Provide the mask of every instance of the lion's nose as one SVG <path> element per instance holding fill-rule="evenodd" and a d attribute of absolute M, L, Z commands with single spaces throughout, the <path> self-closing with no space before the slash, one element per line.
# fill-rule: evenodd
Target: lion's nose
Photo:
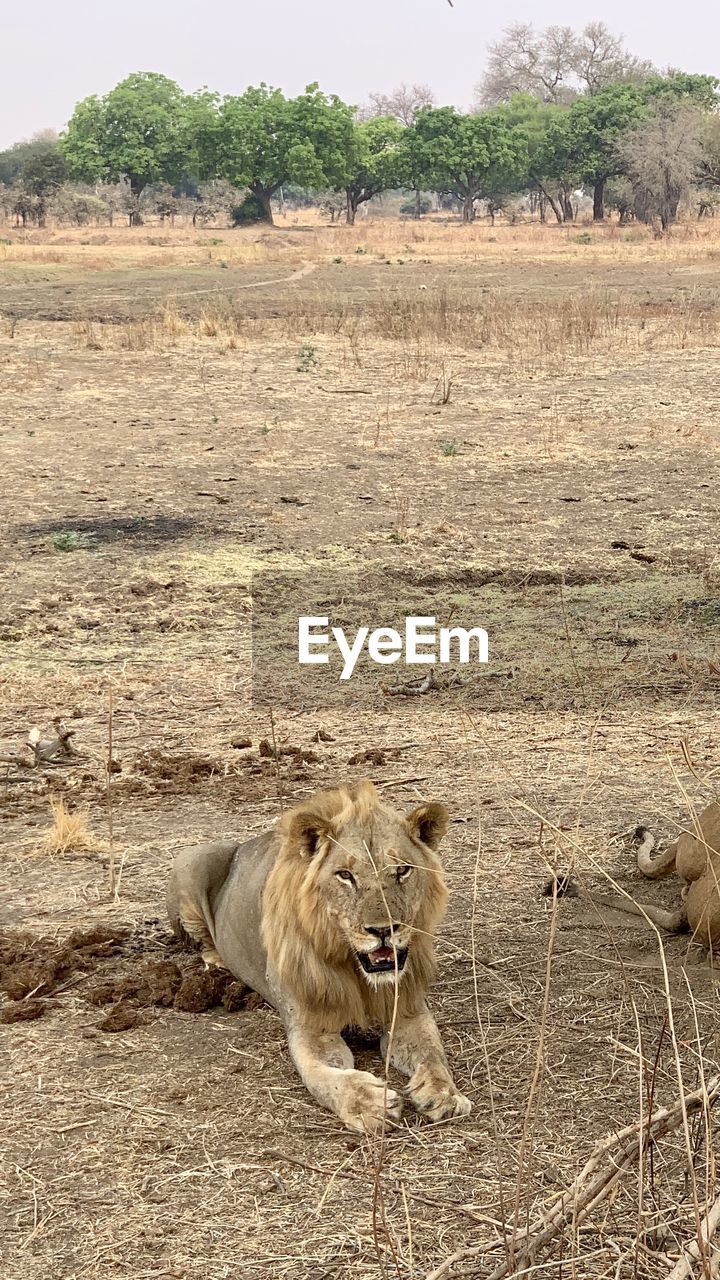
<path fill-rule="evenodd" d="M 393 933 L 399 926 L 396 922 L 390 925 L 374 926 L 366 926 L 366 931 L 379 938 L 381 946 L 385 944 L 391 937 Z"/>

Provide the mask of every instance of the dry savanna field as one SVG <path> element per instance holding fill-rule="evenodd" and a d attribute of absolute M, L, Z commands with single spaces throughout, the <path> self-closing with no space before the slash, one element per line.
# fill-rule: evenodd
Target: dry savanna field
<path fill-rule="evenodd" d="M 717 982 L 704 954 L 685 937 L 663 937 L 632 916 L 541 895 L 551 870 L 570 867 L 581 884 L 673 905 L 679 886 L 641 880 L 623 835 L 644 821 L 665 841 L 717 792 L 720 673 L 720 225 L 690 222 L 659 241 L 645 228 L 360 221 L 355 228 L 322 226 L 296 214 L 273 229 L 4 230 L 0 243 L 0 368 L 3 588 L 0 604 L 0 727 L 2 1074 L 1 1254 L 5 1280 L 425 1280 L 429 1275 L 648 1278 L 711 1275 L 712 1258 L 672 1270 L 719 1191 L 713 1118 L 702 1107 L 628 1160 L 593 1203 L 572 1189 L 562 1224 L 523 1262 L 524 1230 L 542 1231 L 599 1141 L 690 1095 L 719 1069 Z M 171 854 L 195 839 L 259 834 L 289 805 L 326 786 L 366 776 L 400 809 L 430 798 L 447 802 L 453 816 L 443 852 L 451 894 L 432 1003 L 459 1088 L 473 1100 L 471 1117 L 430 1128 L 412 1113 L 373 1140 L 352 1135 L 316 1106 L 292 1070 L 278 1016 L 257 999 L 208 985 L 198 958 L 175 947 L 162 912 Z M 380 627 L 388 582 L 395 607 L 489 629 L 490 664 L 405 697 L 377 671 L 317 699 L 287 671 L 287 687 L 261 698 L 251 676 L 251 576 L 336 583 L 328 609 L 352 603 Z M 25 742 L 34 725 L 49 739 L 59 716 L 75 754 L 34 762 Z M 358 1065 L 382 1073 L 377 1039 L 353 1040 Z"/>

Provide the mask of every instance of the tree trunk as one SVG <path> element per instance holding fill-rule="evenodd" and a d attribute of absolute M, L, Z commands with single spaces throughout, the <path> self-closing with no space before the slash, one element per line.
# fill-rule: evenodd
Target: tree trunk
<path fill-rule="evenodd" d="M 422 216 L 421 203 L 421 190 L 418 188 L 416 188 L 415 193 L 415 211 L 414 215 L 415 219 L 419 220 Z"/>
<path fill-rule="evenodd" d="M 253 195 L 262 209 L 265 219 L 272 225 L 274 225 L 273 213 L 271 203 L 271 191 L 265 188 L 258 183 L 253 185 L 250 189 Z"/>
<path fill-rule="evenodd" d="M 666 228 L 676 221 L 682 196 L 681 192 L 674 191 L 668 196 L 667 207 L 667 219 Z"/>
<path fill-rule="evenodd" d="M 468 193 L 464 198 L 463 202 L 462 213 L 463 222 L 471 222 L 475 220 L 475 212 L 474 197 Z"/>
<path fill-rule="evenodd" d="M 606 179 L 603 177 L 596 180 L 593 193 L 593 221 L 604 221 L 604 199 Z"/>
<path fill-rule="evenodd" d="M 144 185 L 140 179 L 131 176 L 130 181 L 131 196 L 136 202 L 135 207 L 131 208 L 129 216 L 129 223 L 130 227 L 143 225 L 143 221 L 139 206 L 139 201 Z"/>
<path fill-rule="evenodd" d="M 562 225 L 563 219 L 562 211 L 558 203 L 545 186 L 534 176 L 534 181 L 537 183 L 540 194 L 550 206 L 555 216 L 558 223 Z M 541 208 L 541 220 L 545 222 L 545 210 Z"/>
<path fill-rule="evenodd" d="M 564 221 L 569 222 L 574 222 L 575 212 L 572 202 L 571 193 L 565 185 L 562 191 L 562 202 Z"/>
<path fill-rule="evenodd" d="M 347 189 L 346 194 L 347 199 L 346 216 L 347 225 L 354 225 L 358 205 L 356 199 L 350 190 L 351 189 Z"/>

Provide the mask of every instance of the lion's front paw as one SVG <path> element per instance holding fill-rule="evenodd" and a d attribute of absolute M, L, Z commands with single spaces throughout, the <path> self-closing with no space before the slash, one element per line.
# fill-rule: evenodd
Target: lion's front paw
<path fill-rule="evenodd" d="M 402 1099 L 398 1093 L 386 1086 L 384 1082 L 368 1072 L 353 1070 L 348 1071 L 339 1100 L 338 1114 L 348 1128 L 363 1133 L 373 1133 L 381 1127 L 384 1121 L 399 1121 L 402 1109 Z"/>
<path fill-rule="evenodd" d="M 437 1075 L 430 1070 L 422 1069 L 414 1074 L 406 1089 L 407 1098 L 417 1111 L 430 1121 L 434 1122 L 468 1115 L 473 1107 L 470 1100 L 458 1091 L 451 1079 Z"/>

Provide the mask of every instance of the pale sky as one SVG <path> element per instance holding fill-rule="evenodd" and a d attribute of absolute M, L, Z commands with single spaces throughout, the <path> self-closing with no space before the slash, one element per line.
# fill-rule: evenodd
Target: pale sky
<path fill-rule="evenodd" d="M 630 51 L 663 66 L 720 75 L 720 4 L 715 0 L 512 0 L 510 4 L 484 3 L 480 0 L 438 0 L 208 0 L 116 0 L 112 5 L 84 0 L 4 0 L 0 34 L 3 73 L 0 95 L 0 149 L 45 127 L 62 128 L 78 100 L 92 93 L 103 94 L 131 71 L 159 71 L 169 76 L 189 92 L 205 85 L 224 93 L 236 93 L 263 80 L 294 95 L 312 80 L 354 104 L 363 102 L 371 90 L 388 91 L 401 82 L 427 81 L 440 103 L 467 107 L 484 64 L 486 48 L 510 22 L 527 21 L 539 27 L 554 23 L 580 28 L 588 21 L 602 19 L 613 32 L 623 33 Z"/>

